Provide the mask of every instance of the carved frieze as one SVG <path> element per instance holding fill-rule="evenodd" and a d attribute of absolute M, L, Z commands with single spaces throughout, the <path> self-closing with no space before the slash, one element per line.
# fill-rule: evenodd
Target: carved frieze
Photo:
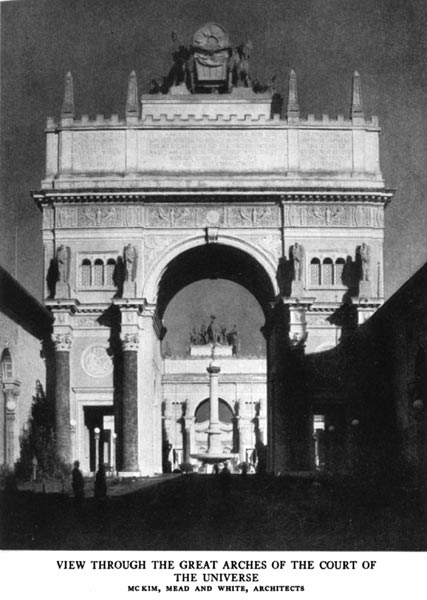
<path fill-rule="evenodd" d="M 268 206 L 266 207 L 257 207 L 253 208 L 254 214 L 254 226 L 261 227 L 276 226 L 280 226 L 280 211 L 279 207 L 275 206 Z"/>
<path fill-rule="evenodd" d="M 56 227 L 59 229 L 71 228 L 124 227 L 138 227 L 143 225 L 143 207 L 126 205 L 120 206 L 113 206 L 109 205 L 103 206 L 90 205 L 88 206 L 58 206 L 56 209 Z"/>
<path fill-rule="evenodd" d="M 284 211 L 285 227 L 358 227 L 381 228 L 384 226 L 383 206 L 353 205 L 317 204 L 305 205 L 285 204 Z"/>
<path fill-rule="evenodd" d="M 279 207 L 275 206 L 257 207 L 232 206 L 227 208 L 227 224 L 231 227 L 265 227 L 280 226 L 280 214 Z"/>
<path fill-rule="evenodd" d="M 228 210 L 228 220 L 231 227 L 254 227 L 254 209 L 251 207 L 246 207 L 230 207 Z"/>
<path fill-rule="evenodd" d="M 172 212 L 174 210 L 170 207 L 148 207 L 147 210 L 147 227 L 161 227 L 170 228 L 172 225 Z"/>
<path fill-rule="evenodd" d="M 330 327 L 330 323 L 327 319 L 333 314 L 330 311 L 326 312 L 307 313 L 307 327 Z"/>
<path fill-rule="evenodd" d="M 50 206 L 44 206 L 43 209 L 43 229 L 52 229 L 54 226 L 54 212 L 52 207 Z"/>
<path fill-rule="evenodd" d="M 80 315 L 74 317 L 74 324 L 76 328 L 94 328 L 99 327 L 99 325 L 98 316 Z"/>
<path fill-rule="evenodd" d="M 225 222 L 224 213 L 225 215 L 225 208 L 222 206 L 217 206 L 215 207 L 198 207 L 197 211 L 197 215 L 198 225 L 202 227 L 219 227 L 224 226 Z"/>

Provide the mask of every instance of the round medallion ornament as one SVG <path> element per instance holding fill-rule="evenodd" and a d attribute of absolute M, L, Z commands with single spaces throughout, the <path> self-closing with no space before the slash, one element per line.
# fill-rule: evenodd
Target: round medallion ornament
<path fill-rule="evenodd" d="M 220 214 L 215 210 L 209 210 L 206 215 L 206 221 L 210 224 L 215 225 L 219 223 L 220 218 Z"/>
<path fill-rule="evenodd" d="M 16 407 L 16 402 L 12 400 L 8 400 L 10 401 L 7 401 L 6 406 L 7 410 L 11 412 L 15 411 Z"/>
<path fill-rule="evenodd" d="M 222 26 L 214 23 L 207 23 L 196 32 L 193 37 L 193 45 L 195 48 L 202 49 L 208 52 L 215 52 L 229 47 L 230 44 L 228 34 Z"/>
<path fill-rule="evenodd" d="M 105 377 L 111 374 L 113 370 L 113 365 L 112 358 L 109 356 L 105 347 L 98 345 L 93 345 L 86 348 L 82 355 L 81 362 L 83 369 L 90 377 L 99 378 Z"/>

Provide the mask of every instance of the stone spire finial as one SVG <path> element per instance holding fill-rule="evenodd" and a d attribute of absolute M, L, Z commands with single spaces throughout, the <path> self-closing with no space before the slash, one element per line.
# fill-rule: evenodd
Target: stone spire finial
<path fill-rule="evenodd" d="M 71 72 L 68 72 L 65 77 L 64 92 L 63 103 L 61 113 L 61 117 L 70 118 L 74 118 L 74 101 L 73 80 Z"/>
<path fill-rule="evenodd" d="M 351 118 L 364 118 L 361 87 L 361 82 L 359 72 L 355 71 L 353 76 L 352 83 L 352 95 L 351 114 Z"/>
<path fill-rule="evenodd" d="M 288 101 L 287 108 L 287 120 L 299 120 L 299 109 L 297 87 L 297 82 L 295 70 L 291 69 L 289 77 Z"/>
<path fill-rule="evenodd" d="M 126 117 L 138 117 L 138 98 L 137 79 L 135 71 L 132 71 L 130 75 L 129 74 L 126 107 Z"/>

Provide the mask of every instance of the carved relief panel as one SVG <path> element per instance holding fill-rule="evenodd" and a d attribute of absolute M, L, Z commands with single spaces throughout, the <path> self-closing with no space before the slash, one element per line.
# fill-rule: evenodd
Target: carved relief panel
<path fill-rule="evenodd" d="M 118 206 L 112 205 L 87 205 L 85 206 L 57 206 L 55 214 L 55 225 L 57 229 L 74 228 L 99 228 L 122 227 L 136 227 L 143 226 L 143 206 L 133 205 L 122 205 Z"/>
<path fill-rule="evenodd" d="M 285 227 L 357 227 L 382 228 L 384 225 L 384 211 L 383 206 L 376 206 L 345 204 L 341 205 L 337 204 L 285 204 L 284 211 Z"/>

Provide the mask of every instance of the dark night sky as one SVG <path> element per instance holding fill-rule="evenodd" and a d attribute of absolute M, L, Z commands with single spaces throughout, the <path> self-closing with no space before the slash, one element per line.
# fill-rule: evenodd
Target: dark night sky
<path fill-rule="evenodd" d="M 25 1 L 1 3 L 1 232 L 0 263 L 37 297 L 41 298 L 42 268 L 41 217 L 28 192 L 39 188 L 44 169 L 44 128 L 47 116 L 58 116 L 61 108 L 64 75 L 68 69 L 74 74 L 76 114 L 123 113 L 128 75 L 133 68 L 137 72 L 140 93 L 148 91 L 148 83 L 152 77 L 167 73 L 170 66 L 170 32 L 175 29 L 186 42 L 202 23 L 213 20 L 227 28 L 234 45 L 250 37 L 254 47 L 251 69 L 260 80 L 268 81 L 273 74 L 277 74 L 279 92 L 286 93 L 287 75 L 291 67 L 296 68 L 301 110 L 305 113 L 348 114 L 352 73 L 356 68 L 361 73 L 365 111 L 368 115 L 378 114 L 383 133 L 381 139 L 381 164 L 387 187 L 397 189 L 394 200 L 387 210 L 384 254 L 386 296 L 398 288 L 427 258 L 425 239 L 427 212 L 424 190 L 427 186 L 427 67 L 427 3 L 423 0 L 176 0 L 41 0 Z"/>

